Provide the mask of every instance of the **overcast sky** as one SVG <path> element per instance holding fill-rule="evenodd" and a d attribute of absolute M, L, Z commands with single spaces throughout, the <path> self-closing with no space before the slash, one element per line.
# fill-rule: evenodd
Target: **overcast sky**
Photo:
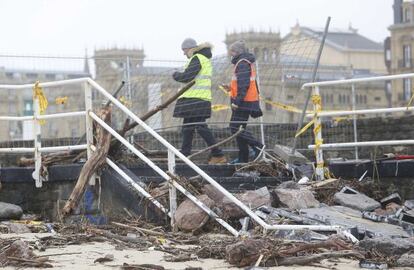
<path fill-rule="evenodd" d="M 362 34 L 378 42 L 382 42 L 389 33 L 387 28 L 392 22 L 392 0 L 222 0 L 197 1 L 185 0 L 40 0 L 0 0 L 0 22 L 1 28 L 0 54 L 25 54 L 71 56 L 83 56 L 86 47 L 90 56 L 94 49 L 116 45 L 123 47 L 144 47 L 147 58 L 158 59 L 184 59 L 180 49 L 180 42 L 187 37 L 193 37 L 198 41 L 210 41 L 216 46 L 215 54 L 225 53 L 224 39 L 226 31 L 246 29 L 252 28 L 266 30 L 270 28 L 285 35 L 298 20 L 300 24 L 306 26 L 323 27 L 327 16 L 332 16 L 331 28 L 347 28 L 350 22 Z"/>

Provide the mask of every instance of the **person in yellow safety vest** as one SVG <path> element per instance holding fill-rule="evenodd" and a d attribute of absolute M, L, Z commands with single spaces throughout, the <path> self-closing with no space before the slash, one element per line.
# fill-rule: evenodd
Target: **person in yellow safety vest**
<path fill-rule="evenodd" d="M 244 41 L 237 41 L 229 46 L 229 53 L 231 57 L 231 61 L 234 66 L 232 79 L 231 80 L 230 86 L 222 85 L 230 92 L 232 113 L 230 123 L 230 128 L 233 134 L 238 131 L 240 127 L 243 127 L 244 131 L 237 136 L 236 138 L 239 150 L 238 158 L 237 158 L 231 162 L 232 164 L 241 163 L 247 163 L 249 160 L 249 146 L 253 149 L 252 154 L 253 158 L 259 156 L 264 149 L 264 145 L 256 139 L 254 137 L 251 133 L 245 130 L 246 128 L 249 117 L 256 118 L 262 116 L 262 112 L 260 108 L 259 97 L 259 91 L 256 80 L 255 57 L 253 54 L 249 53 L 245 45 Z"/>
<path fill-rule="evenodd" d="M 188 90 L 178 98 L 174 110 L 173 117 L 179 118 L 183 118 L 182 135 L 182 143 L 181 152 L 188 157 L 191 153 L 193 137 L 196 130 L 209 147 L 217 143 L 205 120 L 211 117 L 211 102 L 212 98 L 211 89 L 212 65 L 210 60 L 212 56 L 212 45 L 208 43 L 197 45 L 196 41 L 192 38 L 188 38 L 183 41 L 181 48 L 189 60 L 183 72 L 174 72 L 173 79 L 182 83 L 187 83 L 194 80 L 195 84 Z M 216 147 L 211 150 L 211 155 L 208 162 L 210 164 L 215 164 L 226 163 L 227 160 L 220 148 Z"/>

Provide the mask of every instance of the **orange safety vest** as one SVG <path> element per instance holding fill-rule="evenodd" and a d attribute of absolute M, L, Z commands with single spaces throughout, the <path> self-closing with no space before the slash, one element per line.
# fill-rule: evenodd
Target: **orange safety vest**
<path fill-rule="evenodd" d="M 238 86 L 237 83 L 236 70 L 237 66 L 241 61 L 245 61 L 249 63 L 251 67 L 250 82 L 250 84 L 245 97 L 244 96 L 244 101 L 252 102 L 253 101 L 258 101 L 259 99 L 259 93 L 256 82 L 256 72 L 255 65 L 249 61 L 245 59 L 241 59 L 236 63 L 234 67 L 234 71 L 230 85 L 230 95 L 233 99 L 237 97 Z"/>

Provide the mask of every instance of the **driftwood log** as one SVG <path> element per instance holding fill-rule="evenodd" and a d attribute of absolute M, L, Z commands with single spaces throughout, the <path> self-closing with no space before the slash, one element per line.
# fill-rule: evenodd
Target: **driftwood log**
<path fill-rule="evenodd" d="M 72 192 L 62 211 L 63 216 L 69 215 L 77 206 L 85 191 L 87 183 L 94 173 L 105 163 L 107 155 L 109 150 L 111 139 L 111 134 L 98 124 L 96 130 L 96 151 L 93 152 L 91 156 L 84 165 L 81 171 L 75 187 Z M 111 108 L 108 106 L 101 109 L 98 115 L 107 123 L 110 124 L 111 120 Z"/>

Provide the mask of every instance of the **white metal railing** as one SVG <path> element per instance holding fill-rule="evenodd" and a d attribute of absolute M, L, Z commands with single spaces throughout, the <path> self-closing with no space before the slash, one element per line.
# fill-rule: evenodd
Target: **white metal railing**
<path fill-rule="evenodd" d="M 165 172 L 107 124 L 92 111 L 92 97 L 91 92 L 92 88 L 104 96 L 134 121 L 138 123 L 144 130 L 150 134 L 168 149 L 168 169 L 170 173 L 174 173 L 175 161 L 177 157 L 181 160 L 213 186 L 220 192 L 239 207 L 266 231 L 269 230 L 301 230 L 305 229 L 327 231 L 339 231 L 343 229 L 339 226 L 321 225 L 272 225 L 268 224 L 258 216 L 248 207 L 236 198 L 212 178 L 167 141 L 103 88 L 90 78 L 79 79 L 42 83 L 38 86 L 43 87 L 47 87 L 77 83 L 83 83 L 85 92 L 86 124 L 87 144 L 83 145 L 58 147 L 41 147 L 39 137 L 41 133 L 37 133 L 34 139 L 36 143 L 34 148 L 14 148 L 0 149 L 2 151 L 7 152 L 26 151 L 35 153 L 35 172 L 38 165 L 40 171 L 41 161 L 41 153 L 47 150 L 66 149 L 87 149 L 88 159 L 96 147 L 93 145 L 92 120 L 100 125 L 155 171 L 169 183 L 169 189 L 170 207 L 168 211 L 154 198 L 150 194 L 137 184 L 112 161 L 108 157 L 107 164 L 116 171 L 139 192 L 162 211 L 171 217 L 172 227 L 175 228 L 174 219 L 175 210 L 177 206 L 176 197 L 176 189 L 182 193 L 205 212 L 228 230 L 233 235 L 238 236 L 239 232 L 183 187 L 178 183 L 169 174 Z M 11 85 L 0 85 L 0 89 L 22 89 L 33 88 L 33 84 L 15 86 Z M 35 122 L 39 121 L 39 114 L 35 111 L 34 117 L 29 118 Z M 74 115 L 84 115 L 83 111 L 82 112 L 65 113 L 65 116 Z M 49 117 L 62 117 L 63 115 L 54 114 Z M 9 119 L 3 117 L 4 120 L 22 120 L 20 119 Z M 40 123 L 37 124 L 40 130 Z"/>
<path fill-rule="evenodd" d="M 320 87 L 340 85 L 351 85 L 352 93 L 352 110 L 334 111 L 318 111 L 314 105 L 314 113 L 305 115 L 308 118 L 313 118 L 314 125 L 320 124 L 323 117 L 342 116 L 346 116 L 353 115 L 354 142 L 340 143 L 332 143 L 326 144 L 322 143 L 322 130 L 321 126 L 316 130 L 315 137 L 315 144 L 307 146 L 310 149 L 314 149 L 317 164 L 323 164 L 323 149 L 342 148 L 355 147 L 355 158 L 358 159 L 358 147 L 392 145 L 414 145 L 414 140 L 394 140 L 358 142 L 357 135 L 357 129 L 356 116 L 363 114 L 380 114 L 413 111 L 414 107 L 412 106 L 389 108 L 366 109 L 356 110 L 356 100 L 355 96 L 356 88 L 356 84 L 360 83 L 384 81 L 389 81 L 414 77 L 414 73 L 406 73 L 408 74 L 403 74 L 382 76 L 352 79 L 306 83 L 302 85 L 302 89 L 308 88 L 312 88 L 313 95 L 318 96 L 320 95 Z M 322 180 L 324 179 L 324 168 L 321 166 L 317 166 L 316 171 L 317 179 Z"/>
<path fill-rule="evenodd" d="M 88 149 L 89 145 L 91 145 L 92 131 L 91 123 L 88 121 L 89 117 L 86 112 L 91 109 L 91 95 L 88 95 L 88 90 L 86 86 L 90 78 L 79 78 L 77 79 L 41 83 L 39 87 L 50 87 L 81 83 L 85 83 L 85 104 L 90 104 L 90 106 L 86 106 L 86 111 L 80 111 L 61 113 L 49 114 L 41 115 L 40 112 L 39 99 L 35 97 L 33 100 L 33 105 L 34 115 L 30 116 L 0 116 L 0 121 L 33 121 L 33 135 L 34 147 L 10 148 L 0 148 L 0 153 L 34 153 L 35 169 L 32 175 L 35 181 L 36 187 L 42 187 L 42 182 L 48 180 L 41 175 L 41 167 L 42 153 L 47 152 L 64 151 Z M 87 144 L 62 146 L 46 147 L 42 147 L 41 142 L 41 127 L 40 120 L 70 117 L 76 117 L 82 116 L 86 118 L 86 127 L 88 138 L 90 139 Z M 22 85 L 0 85 L 0 90 L 2 89 L 19 90 L 32 89 L 35 84 L 24 84 Z"/>

